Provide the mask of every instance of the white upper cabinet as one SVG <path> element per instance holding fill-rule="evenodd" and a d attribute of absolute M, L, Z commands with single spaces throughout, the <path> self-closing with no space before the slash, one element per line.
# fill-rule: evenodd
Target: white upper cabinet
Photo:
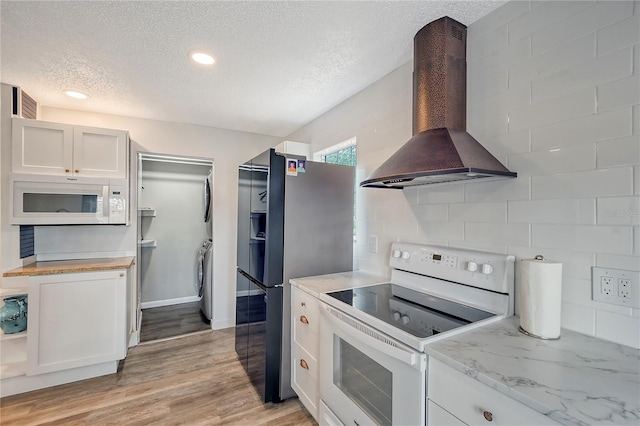
<path fill-rule="evenodd" d="M 63 124 L 30 119 L 12 118 L 12 171 L 18 173 L 44 174 L 51 175 L 120 178 L 127 178 L 128 164 L 128 135 L 126 131 Z"/>

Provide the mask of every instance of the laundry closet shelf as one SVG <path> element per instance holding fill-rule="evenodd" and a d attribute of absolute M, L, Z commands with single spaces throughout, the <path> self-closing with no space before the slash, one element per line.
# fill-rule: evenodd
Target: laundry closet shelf
<path fill-rule="evenodd" d="M 156 210 L 152 208 L 148 207 L 142 207 L 138 209 L 138 213 L 140 217 L 156 217 Z"/>
<path fill-rule="evenodd" d="M 144 248 L 153 248 L 157 247 L 157 243 L 156 240 L 140 240 L 138 243 L 139 247 Z"/>

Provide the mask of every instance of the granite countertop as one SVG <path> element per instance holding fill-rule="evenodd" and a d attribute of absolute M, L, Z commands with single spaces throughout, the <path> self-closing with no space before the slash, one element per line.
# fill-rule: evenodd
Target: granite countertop
<path fill-rule="evenodd" d="M 384 283 L 390 280 L 385 277 L 359 271 L 346 272 L 290 279 L 291 284 L 316 297 L 319 298 L 322 293 L 359 287 L 365 286 L 377 283 Z"/>
<path fill-rule="evenodd" d="M 47 261 L 37 262 L 2 273 L 4 277 L 13 277 L 60 274 L 83 272 L 88 272 L 110 270 L 128 269 L 134 261 L 134 257 L 120 257 L 116 258 L 101 258 L 53 261 Z"/>
<path fill-rule="evenodd" d="M 526 336 L 518 331 L 519 318 L 512 317 L 444 339 L 427 346 L 428 355 L 441 361 L 475 379 L 563 424 L 572 425 L 599 424 L 640 424 L 640 350 L 631 348 L 563 329 L 560 340 L 542 340 Z"/>

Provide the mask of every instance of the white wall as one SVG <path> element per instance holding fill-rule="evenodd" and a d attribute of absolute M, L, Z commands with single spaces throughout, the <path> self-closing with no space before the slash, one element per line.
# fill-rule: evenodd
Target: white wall
<path fill-rule="evenodd" d="M 563 263 L 563 327 L 640 348 L 640 310 L 599 303 L 591 301 L 590 266 L 640 270 L 639 196 L 640 192 L 640 8 L 639 2 L 544 2 L 512 1 L 468 27 L 468 81 L 467 130 L 513 171 L 518 172 L 518 179 L 485 183 L 474 183 L 405 190 L 359 189 L 357 195 L 357 262 L 361 269 L 387 274 L 389 243 L 396 240 L 438 243 L 508 253 L 522 259 L 540 254 Z M 286 138 L 311 143 L 315 152 L 355 135 L 358 147 L 357 179 L 361 180 L 411 137 L 411 104 L 412 64 L 408 63 Z M 381 251 L 378 255 L 367 252 L 366 236 L 379 235 Z"/>
<path fill-rule="evenodd" d="M 196 255 L 204 240 L 208 238 L 204 215 L 203 190 L 205 180 L 212 166 L 142 160 L 142 190 L 139 205 L 155 209 L 156 217 L 140 217 L 144 239 L 156 240 L 156 248 L 141 248 L 138 266 L 141 272 L 141 302 L 151 306 L 161 306 L 197 300 L 198 293 L 196 263 Z"/>
<path fill-rule="evenodd" d="M 131 164 L 132 202 L 136 209 L 136 187 L 137 165 L 135 160 L 137 151 L 207 158 L 215 162 L 214 179 L 214 211 L 213 232 L 217 237 L 214 243 L 214 311 L 213 328 L 222 328 L 234 325 L 237 200 L 237 165 L 270 147 L 277 145 L 282 139 L 261 135 L 200 126 L 47 107 L 42 107 L 41 119 L 51 121 L 108 128 L 129 130 L 132 141 L 132 160 Z M 88 253 L 117 252 L 136 252 L 136 215 L 132 214 L 131 226 L 38 227 L 36 234 L 36 251 L 43 253 L 84 251 Z M 2 272 L 23 264 L 18 258 L 19 238 L 17 227 L 12 227 L 8 224 L 7 203 L 8 176 L 10 169 L 10 123 L 8 118 L 10 103 L 10 87 L 2 85 L 2 211 L 1 222 L 2 244 Z"/>

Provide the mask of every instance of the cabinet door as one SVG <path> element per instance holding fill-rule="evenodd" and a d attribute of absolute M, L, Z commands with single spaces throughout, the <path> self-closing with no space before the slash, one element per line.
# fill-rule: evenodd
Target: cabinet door
<path fill-rule="evenodd" d="M 126 271 L 111 271 L 39 276 L 35 277 L 30 285 L 27 350 L 27 374 L 32 375 L 96 364 L 124 358 L 127 346 L 126 317 Z"/>
<path fill-rule="evenodd" d="M 75 175 L 93 177 L 126 178 L 128 167 L 128 135 L 126 131 L 80 126 L 74 126 L 73 153 L 73 170 Z"/>
<path fill-rule="evenodd" d="M 18 173 L 27 173 L 57 175 L 71 175 L 73 158 L 73 126 L 65 124 L 28 119 L 12 118 L 12 171 Z"/>

